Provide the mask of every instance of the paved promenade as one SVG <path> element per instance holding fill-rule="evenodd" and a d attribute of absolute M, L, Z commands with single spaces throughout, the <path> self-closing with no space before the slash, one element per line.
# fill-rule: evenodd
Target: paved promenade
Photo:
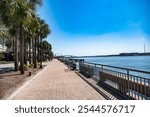
<path fill-rule="evenodd" d="M 100 100 L 105 98 L 102 96 L 97 92 L 89 85 L 84 81 L 73 71 L 68 70 L 68 68 L 62 63 L 57 60 L 54 60 L 48 64 L 44 69 L 33 78 L 27 82 L 9 97 L 8 99 L 12 99 L 19 100 L 19 99 L 24 100 L 35 100 L 33 99 L 40 100 L 62 100 L 60 99 L 70 100 L 74 99 L 75 100 Z"/>

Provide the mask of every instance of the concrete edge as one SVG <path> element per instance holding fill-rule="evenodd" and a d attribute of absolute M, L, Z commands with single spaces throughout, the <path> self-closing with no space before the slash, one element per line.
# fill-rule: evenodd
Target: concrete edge
<path fill-rule="evenodd" d="M 94 85 L 87 80 L 86 81 L 86 77 L 81 74 L 77 71 L 75 73 L 80 77 L 93 88 L 100 94 L 107 100 L 110 100 L 110 98 L 109 98 L 101 91 Z"/>
<path fill-rule="evenodd" d="M 13 100 L 11 99 L 15 98 L 16 95 L 28 85 L 34 80 L 37 78 L 35 77 L 38 77 L 50 64 L 51 63 L 47 64 L 48 65 L 41 70 L 42 71 L 36 72 L 38 73 L 33 76 L 27 77 L 32 79 L 26 81 L 21 85 L 23 86 L 21 86 L 13 92 L 10 94 L 11 95 L 4 99 L 7 100 Z"/>

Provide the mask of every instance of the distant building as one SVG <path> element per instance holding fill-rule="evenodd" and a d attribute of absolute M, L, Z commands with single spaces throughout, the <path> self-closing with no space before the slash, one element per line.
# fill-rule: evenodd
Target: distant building
<path fill-rule="evenodd" d="M 0 46 L 0 52 L 6 52 L 7 48 L 7 47 L 2 45 L 1 43 Z"/>

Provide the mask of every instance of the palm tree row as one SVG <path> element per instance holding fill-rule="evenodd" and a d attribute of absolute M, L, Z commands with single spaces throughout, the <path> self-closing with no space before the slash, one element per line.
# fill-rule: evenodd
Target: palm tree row
<path fill-rule="evenodd" d="M 43 49 L 39 45 L 42 41 L 42 39 L 46 38 L 49 33 L 51 32 L 48 26 L 45 22 L 44 20 L 37 16 L 35 12 L 36 8 L 38 5 L 42 5 L 42 0 L 2 0 L 0 3 L 0 18 L 1 20 L 9 30 L 9 34 L 11 35 L 14 46 L 14 61 L 15 71 L 17 71 L 19 70 L 19 66 L 18 64 L 20 60 L 20 73 L 23 74 L 24 74 L 24 64 L 27 64 L 27 56 L 29 56 L 29 61 L 30 65 L 33 61 L 34 67 L 35 68 L 37 68 L 37 60 L 41 62 L 42 62 L 42 55 L 40 51 L 36 51 L 38 50 L 36 49 L 40 50 Z M 32 49 L 32 53 L 31 51 Z"/>

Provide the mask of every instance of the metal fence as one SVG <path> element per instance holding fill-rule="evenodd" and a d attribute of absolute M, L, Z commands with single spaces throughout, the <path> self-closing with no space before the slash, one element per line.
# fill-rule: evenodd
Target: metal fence
<path fill-rule="evenodd" d="M 74 59 L 64 58 L 60 58 L 60 62 L 61 61 L 70 66 L 74 66 L 80 73 L 89 78 L 94 78 L 98 79 L 95 81 L 99 81 L 99 85 L 104 87 L 109 90 L 122 97 L 125 99 L 136 100 L 150 100 L 150 73 L 149 71 L 145 71 L 127 68 L 120 67 L 107 65 L 92 63 L 84 62 L 84 60 L 82 59 Z"/>
<path fill-rule="evenodd" d="M 150 98 L 150 72 L 146 71 L 139 70 L 126 68 L 119 67 L 107 65 L 91 63 L 84 62 L 80 62 L 79 67 L 79 71 L 84 75 L 88 77 L 94 77 L 99 80 L 99 84 L 104 86 L 108 89 L 112 91 L 126 99 L 132 99 L 145 100 L 149 100 Z M 146 76 L 148 78 L 146 78 L 142 76 Z M 139 75 L 142 74 L 141 76 Z"/>

